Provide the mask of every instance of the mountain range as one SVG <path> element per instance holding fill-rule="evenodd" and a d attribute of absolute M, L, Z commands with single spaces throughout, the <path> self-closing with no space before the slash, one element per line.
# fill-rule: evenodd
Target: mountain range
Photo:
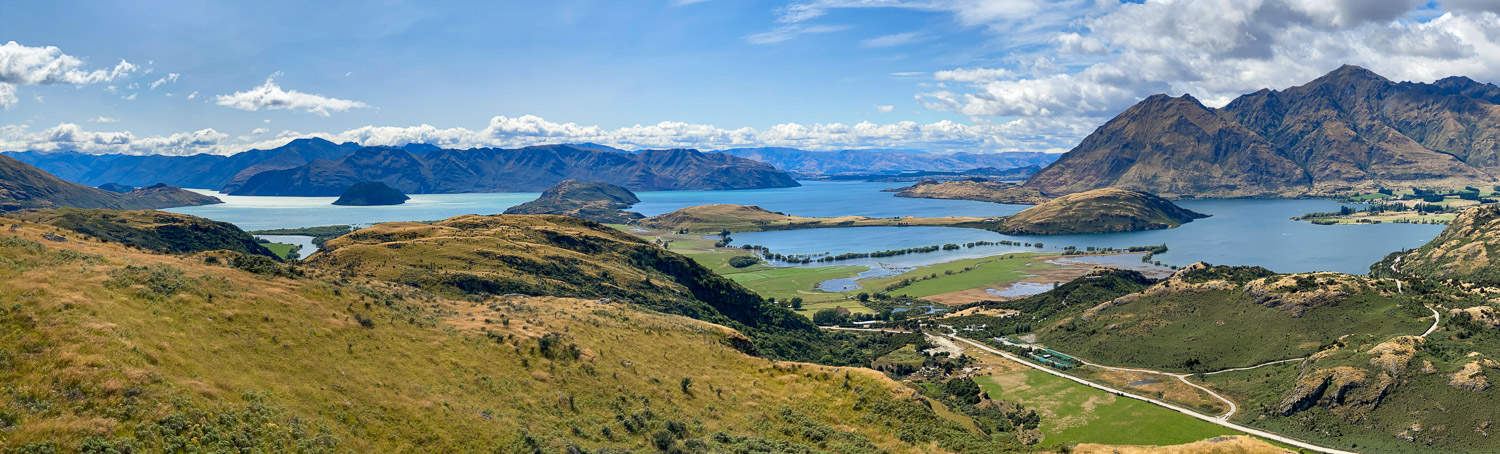
<path fill-rule="evenodd" d="M 917 171 L 940 172 L 957 172 L 986 167 L 1002 170 L 1030 166 L 1044 166 L 1057 159 L 1058 155 L 1038 152 L 974 153 L 963 152 L 946 154 L 900 151 L 866 150 L 810 151 L 792 148 L 763 147 L 728 149 L 718 152 L 767 163 L 800 176 L 828 176 L 842 174 L 873 174 Z"/>
<path fill-rule="evenodd" d="M 161 184 L 157 184 L 133 189 L 123 193 L 90 187 L 62 180 L 30 165 L 4 155 L 0 155 L 0 211 L 64 207 L 124 209 L 155 209 L 171 207 L 222 203 L 219 199 Z"/>
<path fill-rule="evenodd" d="M 593 145 L 549 145 L 510 149 L 443 149 L 427 144 L 412 144 L 400 147 L 363 147 L 354 143 L 337 144 L 318 138 L 296 139 L 281 147 L 267 150 L 252 150 L 229 156 L 210 155 L 170 156 L 97 155 L 72 152 L 15 152 L 7 154 L 70 181 L 91 185 L 141 185 L 159 181 L 178 186 L 213 189 L 235 195 L 337 196 L 354 183 L 377 180 L 407 193 L 435 193 L 540 191 L 570 177 L 605 182 L 640 190 L 738 189 L 797 186 L 793 177 L 767 164 L 723 154 L 682 149 L 623 152 Z"/>
<path fill-rule="evenodd" d="M 1366 191 L 1382 187 L 1430 187 L 1461 188 L 1467 185 L 1494 185 L 1500 168 L 1500 87 L 1454 76 L 1431 83 L 1394 82 L 1364 68 L 1346 65 L 1306 84 L 1278 91 L 1266 89 L 1241 96 L 1222 108 L 1209 108 L 1191 96 L 1154 95 L 1132 106 L 1083 139 L 1081 143 L 1027 181 L 1026 186 L 1053 196 L 1104 187 L 1117 187 L 1147 191 L 1169 197 L 1291 197 L 1333 195 Z"/>

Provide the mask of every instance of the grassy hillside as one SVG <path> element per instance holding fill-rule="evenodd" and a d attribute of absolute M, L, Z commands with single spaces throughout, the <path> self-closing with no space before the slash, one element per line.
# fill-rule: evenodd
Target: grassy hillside
<path fill-rule="evenodd" d="M 216 250 L 227 250 L 248 254 L 280 258 L 250 235 L 232 224 L 185 215 L 149 210 L 127 211 L 95 209 L 62 208 L 62 209 L 14 213 L 11 217 L 51 225 L 97 238 L 154 251 L 172 253 L 189 253 Z"/>
<path fill-rule="evenodd" d="M 1110 188 L 1104 188 L 1063 196 L 1032 207 L 1004 219 L 994 230 L 1009 234 L 1035 234 L 1039 235 L 1120 232 L 1173 228 L 1205 215 L 1181 208 L 1169 201 L 1144 192 Z"/>
<path fill-rule="evenodd" d="M 206 256 L 157 255 L 90 239 L 51 244 L 41 238 L 54 227 L 27 222 L 0 237 L 0 427 L 0 450 L 25 452 L 292 451 L 344 452 L 459 451 L 562 452 L 568 449 L 697 452 L 710 451 L 989 452 L 1019 448 L 1012 442 L 996 442 L 939 417 L 905 388 L 870 371 L 771 361 L 747 356 L 733 347 L 742 336 L 724 327 L 613 302 L 557 297 L 459 295 L 385 283 L 355 268 L 344 268 L 335 279 L 273 277 L 217 265 Z"/>
<path fill-rule="evenodd" d="M 1100 364 L 1192 373 L 1191 378 L 1238 402 L 1234 421 L 1332 447 L 1364 452 L 1421 452 L 1494 451 L 1500 446 L 1490 434 L 1500 396 L 1493 385 L 1500 376 L 1500 319 L 1486 293 L 1410 279 L 1398 291 L 1394 280 L 1326 273 L 1281 275 L 1255 267 L 1219 267 L 1197 264 L 1159 283 L 1129 279 L 1126 272 L 1107 272 L 1074 281 L 1048 293 L 997 305 L 1020 311 L 1021 316 L 997 318 L 979 316 L 945 319 L 960 327 L 987 322 L 987 329 L 967 335 L 978 340 L 1000 335 L 1032 339 L 1050 348 Z M 1220 371 L 1298 357 L 1307 359 L 1240 371 Z M 1431 308 L 1442 313 L 1442 322 L 1431 335 L 1420 337 L 1433 323 Z"/>
<path fill-rule="evenodd" d="M 1425 279 L 1444 280 L 1450 279 L 1474 284 L 1494 286 L 1500 285 L 1500 206 L 1485 206 L 1470 209 L 1461 213 L 1433 240 L 1416 250 L 1394 253 L 1371 267 L 1372 274 L 1383 276 L 1416 277 Z"/>
<path fill-rule="evenodd" d="M 1275 275 L 1240 281 L 1233 274 L 1237 269 L 1196 265 L 1143 291 L 1113 299 L 1049 321 L 1038 330 L 1042 344 L 1103 364 L 1137 366 L 1184 372 L 1199 372 L 1254 365 L 1270 361 L 1311 355 L 1340 342 L 1380 341 L 1401 334 L 1420 334 L 1431 322 L 1430 312 L 1404 295 L 1396 294 L 1393 283 L 1376 282 L 1362 277 L 1329 273 Z"/>

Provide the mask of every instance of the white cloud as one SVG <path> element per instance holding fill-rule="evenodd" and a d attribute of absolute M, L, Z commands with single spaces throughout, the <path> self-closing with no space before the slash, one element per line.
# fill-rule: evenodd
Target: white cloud
<path fill-rule="evenodd" d="M 973 68 L 969 69 L 959 68 L 958 69 L 937 71 L 933 75 L 933 79 L 941 81 L 974 82 L 996 79 L 1001 79 L 1014 77 L 1015 73 L 1009 70 L 1002 68 Z"/>
<path fill-rule="evenodd" d="M 874 107 L 878 112 L 885 113 L 891 113 L 894 109 L 894 105 L 878 105 Z"/>
<path fill-rule="evenodd" d="M 138 93 L 131 93 L 131 94 L 124 96 L 120 98 L 127 101 L 132 101 L 138 98 Z"/>
<path fill-rule="evenodd" d="M 672 3 L 677 6 L 684 6 L 703 3 L 710 1 L 711 0 L 676 0 Z"/>
<path fill-rule="evenodd" d="M 927 35 L 920 32 L 907 32 L 903 33 L 890 34 L 864 40 L 861 41 L 861 46 L 868 48 L 883 48 L 900 46 L 922 41 L 927 39 Z"/>
<path fill-rule="evenodd" d="M 18 102 L 18 99 L 15 94 L 15 86 L 10 84 L 0 83 L 0 108 L 8 108 Z"/>
<path fill-rule="evenodd" d="M 84 70 L 82 59 L 65 54 L 55 46 L 35 47 L 25 46 L 13 41 L 0 45 L 0 108 L 7 108 L 19 101 L 15 94 L 17 85 L 85 85 L 111 81 L 124 76 L 138 68 L 123 59 L 111 69 Z"/>
<path fill-rule="evenodd" d="M 430 125 L 404 126 L 365 126 L 334 133 L 285 131 L 270 136 L 268 128 L 258 128 L 246 136 L 232 138 L 211 129 L 160 136 L 137 137 L 131 132 L 95 132 L 67 123 L 33 133 L 24 125 L 0 126 L 0 150 L 73 150 L 90 153 L 162 154 L 177 155 L 203 153 L 228 154 L 255 148 L 279 147 L 292 138 L 316 136 L 336 142 L 397 146 L 414 142 L 454 148 L 489 147 L 517 147 L 542 144 L 593 142 L 629 149 L 656 148 L 682 148 L 715 149 L 758 146 L 782 146 L 818 150 L 857 148 L 902 148 L 973 152 L 1042 150 L 1068 146 L 1057 137 L 1078 133 L 1087 124 L 1076 121 L 1017 120 L 999 123 L 963 124 L 945 120 L 926 124 L 908 121 L 879 124 L 870 122 L 809 124 L 783 123 L 762 130 L 746 127 L 727 129 L 711 125 L 669 121 L 611 129 L 568 122 L 554 122 L 532 115 L 492 117 L 483 129 L 441 128 Z"/>
<path fill-rule="evenodd" d="M 1191 93 L 1211 106 L 1223 105 L 1236 96 L 1261 88 L 1282 88 L 1303 83 L 1346 63 L 1364 66 L 1394 80 L 1429 81 L 1449 75 L 1466 75 L 1485 81 L 1500 80 L 1500 8 L 1493 1 L 1465 0 L 1439 2 L 1436 8 L 1421 0 L 1374 2 L 1355 0 L 1147 0 L 1142 3 L 1105 1 L 1074 5 L 1082 8 L 1044 8 L 1039 16 L 1067 11 L 1066 17 L 1028 19 L 996 9 L 1001 2 L 945 1 L 820 0 L 793 5 L 782 11 L 782 23 L 801 23 L 840 8 L 885 7 L 948 12 L 962 25 L 981 27 L 992 34 L 1000 47 L 1013 50 L 992 64 L 936 71 L 916 100 L 929 109 L 959 113 L 981 121 L 1107 118 L 1152 93 Z M 1031 43 L 1033 48 L 1006 45 L 1035 37 L 1047 37 Z"/>
<path fill-rule="evenodd" d="M 89 120 L 95 123 L 115 123 L 119 121 L 118 119 L 110 117 L 99 116 Z"/>
<path fill-rule="evenodd" d="M 272 110 L 301 110 L 328 117 L 331 112 L 341 112 L 358 108 L 370 108 L 368 104 L 358 101 L 328 97 L 291 90 L 284 90 L 275 83 L 278 73 L 268 78 L 264 84 L 247 90 L 226 95 L 215 95 L 215 102 L 219 105 L 247 111 Z"/>
<path fill-rule="evenodd" d="M 194 99 L 198 96 L 199 92 L 197 91 L 193 91 L 193 92 L 189 94 L 186 98 L 192 100 L 190 99 Z"/>
<path fill-rule="evenodd" d="M 744 38 L 748 43 L 761 45 L 781 43 L 803 35 L 833 33 L 847 30 L 851 27 L 844 25 L 817 25 L 789 24 L 780 26 L 772 30 L 748 35 Z"/>
<path fill-rule="evenodd" d="M 168 75 L 153 82 L 149 85 L 150 89 L 154 90 L 160 86 L 169 83 L 173 83 L 177 81 L 181 74 L 175 73 L 168 73 Z"/>

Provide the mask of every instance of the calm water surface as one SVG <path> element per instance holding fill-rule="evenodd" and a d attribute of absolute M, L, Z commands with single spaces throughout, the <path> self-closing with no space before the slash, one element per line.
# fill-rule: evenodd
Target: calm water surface
<path fill-rule="evenodd" d="M 979 230 L 938 227 L 873 227 L 743 233 L 733 235 L 737 244 L 759 244 L 781 254 L 808 254 L 856 252 L 909 248 L 936 244 L 1007 240 L 1043 243 L 1046 251 L 1056 251 L 1065 246 L 1126 248 L 1132 246 L 1167 244 L 1169 252 L 1157 255 L 1154 260 L 1180 266 L 1200 261 L 1218 264 L 1260 265 L 1279 272 L 1331 271 L 1363 274 L 1369 266 L 1391 252 L 1423 245 L 1444 228 L 1440 225 L 1391 224 L 1323 226 L 1288 219 L 1310 211 L 1335 211 L 1340 204 L 1326 200 L 1190 200 L 1177 203 L 1186 208 L 1212 215 L 1171 230 L 1084 235 L 1014 236 Z M 870 261 L 910 266 L 989 254 L 1038 249 L 998 246 L 883 258 Z M 838 264 L 865 264 L 857 260 Z"/>
<path fill-rule="evenodd" d="M 1056 251 L 1067 245 L 1123 248 L 1128 246 L 1167 244 L 1170 251 L 1155 258 L 1165 263 L 1182 266 L 1199 260 L 1212 263 L 1260 265 L 1282 272 L 1325 270 L 1364 274 L 1370 264 L 1392 251 L 1419 246 L 1437 235 L 1443 226 L 1399 224 L 1320 226 L 1288 219 L 1307 212 L 1336 210 L 1340 204 L 1325 200 L 1191 200 L 1178 202 L 1184 207 L 1212 215 L 1175 229 L 1145 232 L 1052 236 L 1009 236 L 981 230 L 937 227 L 874 227 L 743 233 L 734 235 L 735 244 L 759 244 L 784 254 L 863 252 L 951 243 L 1008 240 L 1043 243 L 1044 248 L 1000 246 L 842 262 L 898 269 L 956 259 L 1022 251 Z M 881 190 L 898 187 L 904 183 L 840 182 L 805 182 L 803 187 L 728 191 L 665 191 L 637 193 L 642 200 L 633 210 L 652 216 L 689 206 L 717 203 L 756 205 L 769 210 L 804 216 L 862 215 L 876 217 L 909 216 L 1002 216 L 1016 213 L 1026 206 L 969 201 L 899 198 Z M 230 196 L 199 190 L 221 198 L 226 204 L 177 208 L 169 210 L 233 223 L 247 230 L 339 224 L 366 225 L 380 222 L 435 220 L 463 214 L 494 214 L 538 196 L 534 193 L 416 194 L 403 206 L 343 207 L 330 205 L 334 197 L 286 197 Z"/>

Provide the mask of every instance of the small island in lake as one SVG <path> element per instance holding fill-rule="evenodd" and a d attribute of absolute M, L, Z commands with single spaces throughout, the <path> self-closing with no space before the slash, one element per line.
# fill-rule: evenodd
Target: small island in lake
<path fill-rule="evenodd" d="M 343 206 L 377 206 L 402 204 L 410 198 L 406 194 L 381 182 L 373 181 L 367 181 L 354 184 L 347 189 L 333 204 Z"/>
<path fill-rule="evenodd" d="M 596 222 L 622 224 L 640 219 L 645 217 L 639 213 L 624 211 L 640 201 L 636 195 L 627 189 L 612 184 L 569 179 L 562 181 L 543 192 L 538 199 L 509 208 L 503 214 L 543 214 L 567 216 L 591 220 Z"/>
<path fill-rule="evenodd" d="M 897 189 L 896 197 L 968 200 L 1013 204 L 1023 204 L 1030 205 L 1044 203 L 1050 199 L 1039 191 L 1013 183 L 981 179 L 965 179 L 948 181 L 926 180 L 913 185 Z"/>
<path fill-rule="evenodd" d="M 1008 217 L 990 229 L 1007 234 L 1045 235 L 1122 232 L 1173 228 L 1207 215 L 1182 208 L 1163 198 L 1144 192 L 1114 188 L 1104 188 L 1067 195 L 1030 208 Z"/>

